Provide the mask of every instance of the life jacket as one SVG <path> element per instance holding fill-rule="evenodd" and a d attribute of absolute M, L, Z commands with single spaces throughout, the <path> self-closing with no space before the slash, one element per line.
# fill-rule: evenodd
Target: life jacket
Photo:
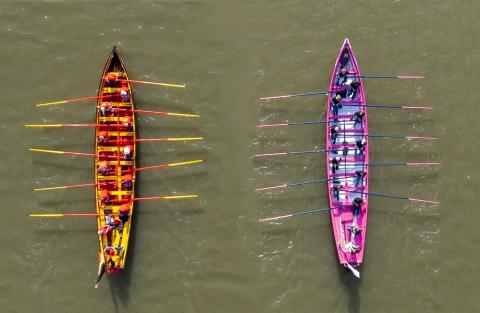
<path fill-rule="evenodd" d="M 127 117 L 123 117 L 122 120 L 122 126 L 125 127 L 130 128 L 132 125 L 132 118 L 128 116 Z"/>
<path fill-rule="evenodd" d="M 132 158 L 133 156 L 133 147 L 130 145 L 126 145 L 123 150 L 123 155 L 127 158 Z"/>
<path fill-rule="evenodd" d="M 133 175 L 131 174 L 124 174 L 126 175 L 122 175 L 122 179 L 124 182 L 128 181 L 132 181 L 133 179 Z"/>
<path fill-rule="evenodd" d="M 103 161 L 99 164 L 98 171 L 99 173 L 103 175 L 106 175 L 108 172 L 110 168 L 110 165 L 108 161 Z"/>
<path fill-rule="evenodd" d="M 111 73 L 111 72 L 107 74 L 106 78 L 106 82 L 115 82 L 117 79 L 117 75 L 113 73 Z"/>
<path fill-rule="evenodd" d="M 104 143 L 108 142 L 109 137 L 108 135 L 108 131 L 102 131 L 98 133 L 98 139 L 100 142 L 104 142 Z"/>
<path fill-rule="evenodd" d="M 102 189 L 100 193 L 100 199 L 102 202 L 106 202 L 108 201 L 110 196 L 110 192 L 106 189 Z"/>

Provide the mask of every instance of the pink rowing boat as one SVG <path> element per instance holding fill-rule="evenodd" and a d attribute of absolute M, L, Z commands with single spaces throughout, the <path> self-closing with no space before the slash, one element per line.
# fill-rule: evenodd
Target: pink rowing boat
<path fill-rule="evenodd" d="M 368 195 L 361 192 L 368 193 L 368 168 L 365 164 L 369 164 L 368 137 L 362 134 L 368 134 L 368 122 L 366 102 L 360 71 L 354 54 L 348 39 L 345 39 L 336 62 L 331 76 L 327 114 L 326 139 L 327 153 L 326 158 L 329 200 L 331 211 L 332 226 L 339 260 L 342 265 L 349 268 L 355 273 L 355 268 L 361 265 L 364 255 L 366 239 L 368 204 Z M 350 104 L 347 106 L 341 104 Z"/>

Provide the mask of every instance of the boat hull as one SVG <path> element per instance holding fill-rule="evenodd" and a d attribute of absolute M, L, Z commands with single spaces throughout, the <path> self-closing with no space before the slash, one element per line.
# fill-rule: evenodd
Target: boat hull
<path fill-rule="evenodd" d="M 330 87 L 331 94 L 327 103 L 327 111 L 326 144 L 327 150 L 326 161 L 328 181 L 328 191 L 332 225 L 339 262 L 345 266 L 357 267 L 362 264 L 365 248 L 367 226 L 368 196 L 361 192 L 368 192 L 368 168 L 365 164 L 369 163 L 368 137 L 360 135 L 368 133 L 368 118 L 366 102 L 361 75 L 356 59 L 348 39 L 345 39 L 336 62 L 331 76 Z M 360 85 L 352 96 L 352 90 L 349 85 L 353 79 L 358 79 Z M 363 111 L 363 118 L 361 123 L 354 123 L 354 113 Z M 360 197 L 364 202 L 358 210 L 354 209 L 353 200 Z M 355 150 L 356 142 L 365 139 L 363 151 Z M 333 103 L 332 98 L 339 94 L 342 98 L 339 106 Z M 343 78 L 339 75 L 341 68 L 347 66 L 348 74 Z M 341 158 L 337 170 L 332 161 L 336 156 Z M 331 127 L 338 126 L 338 131 L 333 136 Z M 356 171 L 363 171 L 362 178 L 357 178 Z"/>

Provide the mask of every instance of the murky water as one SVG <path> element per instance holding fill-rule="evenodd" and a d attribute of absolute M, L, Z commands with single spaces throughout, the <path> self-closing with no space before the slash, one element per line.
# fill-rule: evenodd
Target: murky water
<path fill-rule="evenodd" d="M 2 312 L 462 312 L 479 312 L 477 259 L 480 255 L 475 197 L 479 184 L 477 131 L 478 127 L 475 70 L 479 68 L 478 1 L 368 1 L 345 1 L 0 1 L 1 114 L 2 142 L 1 174 L 3 231 L 0 274 L 0 305 Z M 322 96 L 261 103 L 260 96 L 326 89 L 332 67 L 344 37 L 349 37 L 364 75 L 426 75 L 426 81 L 370 80 L 365 84 L 368 103 L 434 105 L 433 112 L 372 110 L 368 113 L 371 133 L 440 136 L 438 143 L 371 140 L 370 155 L 371 161 L 441 161 L 438 169 L 374 168 L 370 175 L 370 191 L 443 201 L 441 206 L 425 206 L 379 198 L 370 198 L 369 231 L 361 281 L 355 279 L 338 265 L 328 214 L 290 219 L 277 224 L 258 224 L 258 218 L 325 207 L 327 200 L 325 185 L 306 186 L 268 194 L 255 194 L 254 188 L 325 177 L 324 155 L 313 155 L 253 161 L 253 153 L 307 150 L 324 145 L 324 126 L 301 126 L 284 129 L 255 129 L 256 124 L 325 118 L 325 100 Z M 142 143 L 138 166 L 202 158 L 204 165 L 145 172 L 138 176 L 137 194 L 146 196 L 175 193 L 199 193 L 199 201 L 139 202 L 126 272 L 104 280 L 99 290 L 92 287 L 97 272 L 95 221 L 88 218 L 28 219 L 29 212 L 94 212 L 94 193 L 90 188 L 34 193 L 31 188 L 92 182 L 92 159 L 29 153 L 28 147 L 93 152 L 93 129 L 25 129 L 24 123 L 92 123 L 95 115 L 93 103 L 87 102 L 39 109 L 31 105 L 41 102 L 95 95 L 104 63 L 113 44 L 118 46 L 131 78 L 188 84 L 187 90 L 134 86 L 137 108 L 201 113 L 201 120 L 138 115 L 138 137 L 143 138 L 198 135 L 207 138 L 204 142 Z"/>

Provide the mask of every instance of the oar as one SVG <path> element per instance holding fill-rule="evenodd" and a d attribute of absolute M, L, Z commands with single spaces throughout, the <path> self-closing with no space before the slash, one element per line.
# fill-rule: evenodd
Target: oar
<path fill-rule="evenodd" d="M 378 138 L 395 139 L 407 139 L 408 141 L 413 140 L 438 140 L 438 138 L 434 137 L 411 136 L 393 135 L 377 135 L 369 134 L 360 133 L 356 134 L 345 134 L 346 137 L 353 137 L 362 136 L 374 138 Z M 341 132 L 343 131 L 338 131 Z"/>
<path fill-rule="evenodd" d="M 26 124 L 25 127 L 36 128 L 44 127 L 47 128 L 66 127 L 99 127 L 104 126 L 113 127 L 124 126 L 121 124 Z"/>
<path fill-rule="evenodd" d="M 154 82 L 135 80 L 118 79 L 115 81 L 124 82 L 135 83 L 153 85 L 169 87 L 184 88 L 187 86 L 184 84 L 174 84 L 164 83 Z"/>
<path fill-rule="evenodd" d="M 306 125 L 319 124 L 334 123 L 335 121 L 318 120 L 316 121 L 311 121 L 295 122 L 291 122 L 287 121 L 283 123 L 271 124 L 264 124 L 258 125 L 255 127 L 259 128 L 276 127 L 282 127 L 298 125 Z"/>
<path fill-rule="evenodd" d="M 64 104 L 72 102 L 85 101 L 89 100 L 93 100 L 101 98 L 103 99 L 104 98 L 113 97 L 116 95 L 105 95 L 103 96 L 95 96 L 80 98 L 64 100 L 60 101 L 50 102 L 45 103 L 35 104 L 36 107 L 40 107 L 53 105 Z"/>
<path fill-rule="evenodd" d="M 130 199 L 134 201 L 153 200 L 174 200 L 183 199 L 198 198 L 198 195 L 194 194 L 192 195 L 173 196 L 164 196 L 146 197 L 136 198 Z"/>
<path fill-rule="evenodd" d="M 51 214 L 29 214 L 29 217 L 37 217 L 48 218 L 67 217 L 96 217 L 101 216 L 116 215 L 120 215 L 117 213 L 105 214 L 85 213 L 53 213 Z"/>
<path fill-rule="evenodd" d="M 205 138 L 203 137 L 167 137 L 163 138 L 151 138 L 145 139 L 125 140 L 118 140 L 118 142 L 148 142 L 167 141 L 189 141 L 202 140 Z M 117 142 L 117 140 L 111 140 L 113 141 L 108 141 L 111 142 Z"/>
<path fill-rule="evenodd" d="M 302 185 L 319 183 L 337 179 L 340 177 L 335 177 L 333 178 L 325 179 L 321 179 L 317 180 L 307 181 L 296 183 L 286 183 L 282 185 L 268 187 L 260 188 L 255 189 L 255 191 L 263 191 L 275 189 L 285 188 L 289 187 L 298 186 Z"/>
<path fill-rule="evenodd" d="M 391 163 L 369 163 L 363 164 L 361 165 L 368 166 L 401 166 L 416 167 L 427 166 L 440 165 L 440 163 L 436 162 L 427 162 L 422 163 L 416 162 L 417 163 L 406 162 L 408 163 L 399 162 L 397 163 L 393 162 Z"/>
<path fill-rule="evenodd" d="M 337 149 L 339 150 L 332 149 L 324 150 L 326 149 L 322 150 L 312 150 L 300 151 L 286 152 L 270 153 L 256 154 L 252 156 L 255 157 L 262 157 L 279 156 L 294 155 L 307 154 L 326 153 L 324 152 L 339 151 L 344 149 Z M 350 149 L 348 150 L 352 150 L 354 149 Z"/>
<path fill-rule="evenodd" d="M 260 98 L 260 100 L 264 100 L 279 99 L 295 97 L 307 96 L 318 95 L 326 95 L 332 92 L 328 91 L 315 91 L 313 92 L 308 92 L 304 93 L 292 94 L 277 96 L 272 96 L 264 97 Z"/>
<path fill-rule="evenodd" d="M 279 216 L 269 218 L 261 219 L 257 220 L 260 222 L 270 221 L 283 219 L 292 217 L 304 215 L 311 214 L 328 211 L 331 211 L 331 208 L 323 208 L 321 209 L 320 209 L 309 211 L 302 212 Z"/>
<path fill-rule="evenodd" d="M 362 104 L 356 104 L 346 103 L 340 105 L 345 106 L 352 106 L 356 107 L 361 106 L 359 107 L 377 108 L 396 109 L 412 109 L 427 110 L 431 110 L 434 108 L 430 106 L 421 106 L 401 105 L 394 105 L 380 104 L 374 105 L 368 104 L 370 105 Z"/>
<path fill-rule="evenodd" d="M 426 77 L 422 76 L 370 76 L 366 75 L 356 76 L 354 74 L 353 77 L 357 77 L 369 79 L 423 79 Z M 352 76 L 353 75 L 346 75 L 348 76 Z"/>
<path fill-rule="evenodd" d="M 406 200 L 414 202 L 428 203 L 431 204 L 440 204 L 440 202 L 429 200 L 425 200 L 407 197 L 397 196 L 381 194 L 368 192 L 354 191 L 347 190 L 350 193 L 366 194 L 368 195 L 395 199 Z"/>
<path fill-rule="evenodd" d="M 179 113 L 169 112 L 156 111 L 146 110 L 132 109 L 114 108 L 114 110 L 141 113 L 157 115 L 175 116 L 182 117 L 191 117 L 196 118 L 200 117 L 200 115 L 194 114 Z"/>
<path fill-rule="evenodd" d="M 71 155 L 80 156 L 99 157 L 111 158 L 115 159 L 119 158 L 123 160 L 127 158 L 123 157 L 114 156 L 104 155 L 100 155 L 89 153 L 71 152 L 54 150 L 50 150 L 33 148 L 29 148 L 29 151 L 38 152 L 49 153 L 56 154 Z"/>
<path fill-rule="evenodd" d="M 64 189 L 74 188 L 81 187 L 94 186 L 101 185 L 116 184 L 119 182 L 115 181 L 111 181 L 113 182 L 95 183 L 91 183 L 71 185 L 53 187 L 39 188 L 33 189 L 33 191 L 46 191 Z M 189 161 L 173 163 L 162 164 L 153 166 L 146 167 L 133 169 L 133 171 L 140 171 L 153 169 L 160 168 L 164 168 L 180 166 L 194 164 L 203 162 L 203 160 L 191 160 L 193 161 Z M 123 170 L 122 174 L 126 172 L 131 172 L 131 170 Z"/>

